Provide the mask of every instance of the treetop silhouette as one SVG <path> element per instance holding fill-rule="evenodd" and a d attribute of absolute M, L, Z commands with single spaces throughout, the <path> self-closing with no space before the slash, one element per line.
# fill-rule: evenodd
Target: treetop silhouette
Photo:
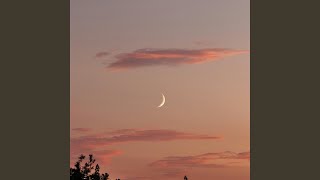
<path fill-rule="evenodd" d="M 92 154 L 89 155 L 89 160 L 82 165 L 85 158 L 85 156 L 81 154 L 78 158 L 78 161 L 75 163 L 74 168 L 70 168 L 70 180 L 107 180 L 109 179 L 109 175 L 108 173 L 100 174 L 100 167 L 98 164 L 94 165 L 94 164 L 96 160 L 94 159 Z M 94 168 L 94 173 L 93 171 Z"/>
<path fill-rule="evenodd" d="M 107 173 L 100 174 L 100 168 L 99 164 L 95 164 L 96 160 L 94 159 L 92 154 L 89 154 L 89 158 L 87 162 L 82 162 L 85 160 L 86 156 L 85 157 L 82 153 L 78 158 L 77 162 L 75 163 L 74 168 L 70 168 L 70 180 L 110 180 L 109 178 L 109 174 Z M 188 180 L 187 176 L 184 176 L 184 180 Z M 118 179 L 114 179 L 116 180 L 120 180 L 119 177 Z"/>

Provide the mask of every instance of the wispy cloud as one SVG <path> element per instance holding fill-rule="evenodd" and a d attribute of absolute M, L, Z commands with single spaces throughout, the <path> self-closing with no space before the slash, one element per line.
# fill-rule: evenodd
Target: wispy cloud
<path fill-rule="evenodd" d="M 98 52 L 95 56 L 96 58 L 100 58 L 110 55 L 111 53 L 104 51 L 100 52 Z"/>
<path fill-rule="evenodd" d="M 80 154 L 89 155 L 89 154 L 93 154 L 95 159 L 100 163 L 98 164 L 102 164 L 106 165 L 110 163 L 112 158 L 115 156 L 121 155 L 122 153 L 122 151 L 118 150 L 98 150 L 91 148 L 82 148 L 78 149 L 72 149 L 70 152 L 70 165 L 73 165 L 77 160 Z"/>
<path fill-rule="evenodd" d="M 198 134 L 182 132 L 171 130 L 162 129 L 148 130 L 126 129 L 121 129 L 113 132 L 100 133 L 89 135 L 73 138 L 71 138 L 71 145 L 74 145 L 78 147 L 85 145 L 85 147 L 94 147 L 98 146 L 99 147 L 118 143 L 135 142 L 152 142 L 180 140 L 216 140 L 222 138 L 218 136 L 214 136 Z"/>
<path fill-rule="evenodd" d="M 170 168 L 171 169 L 162 170 L 162 176 L 165 178 L 177 178 L 177 177 L 181 178 L 185 175 L 186 175 L 188 171 L 184 169 Z"/>
<path fill-rule="evenodd" d="M 121 70 L 141 67 L 150 66 L 162 66 L 160 65 L 169 66 L 174 66 L 186 64 L 196 64 L 208 62 L 217 60 L 225 57 L 239 54 L 248 53 L 248 50 L 240 50 L 220 48 L 193 49 L 160 49 L 146 48 L 144 49 L 139 49 L 135 51 L 128 53 L 122 53 L 115 56 L 115 62 L 111 63 L 106 67 L 112 70 Z"/>
<path fill-rule="evenodd" d="M 96 158 L 97 156 L 97 158 L 101 164 L 109 164 L 112 158 L 112 157 L 117 156 L 122 154 L 123 152 L 119 150 L 100 150 L 99 151 L 95 151 L 91 152 L 93 153 Z"/>
<path fill-rule="evenodd" d="M 135 142 L 158 142 L 178 140 L 217 140 L 222 138 L 218 136 L 214 136 L 198 134 L 182 132 L 172 130 L 160 129 L 149 130 L 129 129 L 121 129 L 113 131 L 100 133 L 86 134 L 79 137 L 75 137 L 71 138 L 70 147 L 70 151 L 72 160 L 82 153 L 92 153 L 100 160 L 105 162 L 109 162 L 112 157 L 121 154 L 121 151 L 117 150 L 106 150 L 106 148 L 110 148 L 111 145 L 120 143 Z M 79 131 L 79 128 L 76 129 Z"/>
<path fill-rule="evenodd" d="M 205 41 L 195 41 L 193 42 L 195 45 L 202 46 L 208 46 L 211 44 L 209 42 Z"/>
<path fill-rule="evenodd" d="M 150 164 L 151 167 L 166 168 L 222 168 L 229 167 L 238 162 L 240 163 L 245 160 L 246 160 L 247 163 L 249 159 L 250 161 L 250 152 L 245 152 L 237 153 L 229 151 L 213 153 L 208 153 L 199 155 L 191 156 L 174 156 L 166 157 L 160 160 L 154 162 Z"/>
<path fill-rule="evenodd" d="M 84 132 L 88 132 L 92 130 L 89 128 L 73 128 L 72 130 L 76 132 L 80 132 L 80 133 Z"/>

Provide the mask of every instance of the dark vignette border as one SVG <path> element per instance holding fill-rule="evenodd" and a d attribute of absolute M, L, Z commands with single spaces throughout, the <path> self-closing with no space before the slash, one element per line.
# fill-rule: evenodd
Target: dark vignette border
<path fill-rule="evenodd" d="M 54 0 L 50 1 L 34 0 L 28 0 L 26 1 L 8 1 L 2 2 L 0 7 L 1 19 L 1 79 L 1 102 L 2 106 L 0 115 L 1 123 L 0 128 L 1 148 L 1 175 L 0 179 L 35 179 L 58 180 L 69 179 L 69 143 L 70 135 L 69 130 L 70 120 L 70 92 L 69 43 L 70 39 L 69 34 L 69 21 L 70 9 L 68 0 Z"/>
<path fill-rule="evenodd" d="M 319 126 L 319 91 L 319 58 L 319 20 L 320 14 L 318 1 L 293 1 L 287 0 L 283 1 L 273 0 L 251 0 L 251 180 L 263 180 L 320 179 L 319 167 L 319 139 L 320 135 Z"/>
<path fill-rule="evenodd" d="M 317 1 L 301 1 L 251 0 L 251 176 L 251 180 L 319 179 L 319 122 L 319 55 L 319 11 Z M 1 111 L 0 115 L 1 161 L 0 166 L 2 174 L 0 179 L 68 179 L 69 167 L 69 95 L 70 91 L 69 64 L 69 1 L 63 0 L 46 1 L 34 0 L 27 1 L 8 1 L 1 4 L 1 42 L 2 47 L 1 56 Z"/>

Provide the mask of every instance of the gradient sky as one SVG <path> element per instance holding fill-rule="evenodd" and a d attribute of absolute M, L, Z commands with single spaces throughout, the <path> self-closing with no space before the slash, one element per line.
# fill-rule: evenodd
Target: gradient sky
<path fill-rule="evenodd" d="M 189 179 L 216 180 L 249 180 L 250 120 L 250 11 L 249 0 L 99 0 L 71 0 L 70 26 L 71 104 L 71 164 L 80 153 L 93 153 L 101 167 L 101 171 L 110 173 L 112 179 L 119 178 L 125 180 L 157 180 L 164 179 L 168 180 L 183 179 L 183 175 L 188 175 Z M 156 108 L 162 101 L 161 92 L 165 95 L 167 100 L 163 108 Z"/>

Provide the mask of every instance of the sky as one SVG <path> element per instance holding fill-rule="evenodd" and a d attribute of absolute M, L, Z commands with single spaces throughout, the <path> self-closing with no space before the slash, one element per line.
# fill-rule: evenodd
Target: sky
<path fill-rule="evenodd" d="M 71 167 L 80 154 L 93 154 L 100 166 L 102 172 L 109 172 L 111 179 L 119 178 L 123 180 L 178 180 L 187 175 L 189 179 L 216 180 L 250 180 L 250 4 L 249 0 L 105 0 L 70 0 L 70 97 L 70 158 Z M 166 103 L 160 108 L 156 107 L 162 102 L 162 94 L 166 96 Z"/>

